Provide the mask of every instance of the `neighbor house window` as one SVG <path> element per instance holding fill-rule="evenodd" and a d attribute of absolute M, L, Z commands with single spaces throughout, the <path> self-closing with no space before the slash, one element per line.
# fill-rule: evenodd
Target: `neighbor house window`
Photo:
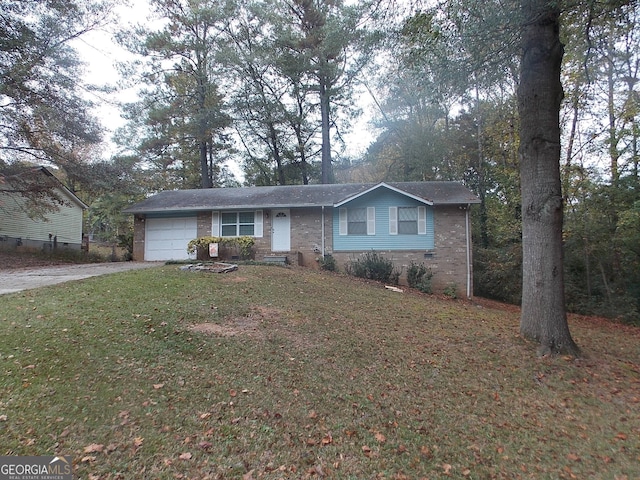
<path fill-rule="evenodd" d="M 375 207 L 361 208 L 340 208 L 339 213 L 339 235 L 375 235 Z"/>
<path fill-rule="evenodd" d="M 389 233 L 392 235 L 422 235 L 426 234 L 426 207 L 422 206 L 416 207 L 390 207 L 389 212 Z"/>
<path fill-rule="evenodd" d="M 255 222 L 254 211 L 248 212 L 221 212 L 221 236 L 224 237 L 249 236 L 254 236 Z"/>

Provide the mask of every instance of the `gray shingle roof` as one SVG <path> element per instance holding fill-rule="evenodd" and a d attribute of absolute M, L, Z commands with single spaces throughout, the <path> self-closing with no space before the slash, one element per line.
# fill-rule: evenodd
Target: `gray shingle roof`
<path fill-rule="evenodd" d="M 480 203 L 478 198 L 459 182 L 390 182 L 378 184 L 342 184 L 275 186 L 202 189 L 163 191 L 125 209 L 123 213 L 136 214 L 189 211 L 203 211 L 217 209 L 276 208 L 333 206 L 376 187 L 383 187 L 387 185 L 436 205 Z"/>

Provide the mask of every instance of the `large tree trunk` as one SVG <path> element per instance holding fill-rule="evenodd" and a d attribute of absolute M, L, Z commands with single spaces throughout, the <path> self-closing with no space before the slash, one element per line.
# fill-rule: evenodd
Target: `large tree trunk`
<path fill-rule="evenodd" d="M 520 120 L 520 146 L 522 205 L 523 271 L 522 305 L 520 331 L 524 337 L 540 343 L 540 354 L 557 353 L 579 354 L 578 349 L 569 332 L 565 308 L 562 239 L 563 205 L 560 174 L 560 132 L 559 111 L 563 93 L 560 77 L 563 47 L 559 39 L 559 10 L 546 0 L 521 0 L 524 19 L 522 30 L 523 56 L 521 62 L 521 74 L 518 96 Z"/>
<path fill-rule="evenodd" d="M 333 177 L 331 151 L 330 136 L 330 98 L 325 81 L 321 77 L 319 87 L 321 114 L 322 145 L 321 148 L 321 184 L 328 184 L 333 183 Z"/>

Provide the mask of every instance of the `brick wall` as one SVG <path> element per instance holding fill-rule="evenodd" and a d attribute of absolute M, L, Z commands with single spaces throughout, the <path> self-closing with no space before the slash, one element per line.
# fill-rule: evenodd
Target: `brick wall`
<path fill-rule="evenodd" d="M 406 284 L 406 269 L 412 262 L 425 264 L 434 274 L 432 281 L 433 291 L 438 294 L 448 288 L 455 287 L 458 298 L 465 298 L 467 293 L 466 211 L 456 206 L 437 206 L 434 211 L 435 250 L 429 252 L 421 251 L 377 251 L 381 255 L 392 260 L 397 268 L 402 270 L 401 283 Z M 317 259 L 321 256 L 322 242 L 322 212 L 320 208 L 300 208 L 291 210 L 291 252 L 277 252 L 286 256 L 291 264 L 314 268 L 318 267 Z M 333 226 L 331 208 L 325 208 L 324 222 L 325 252 L 333 255 L 342 271 L 346 263 L 358 257 L 363 252 L 333 252 L 332 245 Z M 271 255 L 271 225 L 272 215 L 270 210 L 264 210 L 263 229 L 263 238 L 256 238 L 255 248 L 255 260 L 260 260 L 265 256 Z M 144 260 L 145 222 L 142 216 L 134 216 L 134 242 L 133 259 L 139 261 Z M 211 235 L 211 212 L 200 212 L 197 219 L 198 237 Z"/>
<path fill-rule="evenodd" d="M 134 228 L 133 249 L 132 256 L 134 261 L 143 261 L 144 257 L 145 227 L 145 220 L 144 216 L 134 215 Z"/>
<path fill-rule="evenodd" d="M 197 238 L 208 236 L 211 236 L 212 232 L 212 211 L 207 211 L 205 212 L 199 212 L 197 215 Z"/>
<path fill-rule="evenodd" d="M 318 267 L 317 258 L 321 255 L 322 241 L 322 210 L 318 208 L 292 208 L 290 212 L 291 230 L 291 252 L 278 252 L 278 255 L 286 255 L 291 264 L 309 267 Z M 255 246 L 256 252 L 256 261 L 272 254 L 271 245 L 272 211 L 266 209 L 263 222 L 264 234 L 263 238 L 257 238 Z M 332 224 L 331 209 L 325 208 L 325 248 L 331 249 Z"/>
<path fill-rule="evenodd" d="M 441 293 L 448 288 L 455 288 L 457 298 L 466 298 L 467 292 L 466 210 L 461 210 L 458 206 L 437 206 L 434 211 L 435 248 L 431 251 L 377 251 L 377 253 L 392 261 L 397 269 L 402 269 L 400 283 L 406 285 L 406 274 L 408 266 L 413 262 L 427 266 L 433 272 L 432 285 L 433 293 Z M 335 252 L 333 255 L 342 270 L 346 263 L 358 258 L 363 252 Z"/>

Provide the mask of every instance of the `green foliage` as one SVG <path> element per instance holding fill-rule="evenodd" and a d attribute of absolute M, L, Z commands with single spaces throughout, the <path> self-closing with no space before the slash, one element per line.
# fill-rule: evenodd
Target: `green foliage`
<path fill-rule="evenodd" d="M 91 104 L 84 93 L 87 86 L 82 84 L 82 65 L 71 43 L 83 32 L 100 27 L 109 16 L 105 6 L 98 3 L 72 0 L 61 2 L 45 2 L 34 0 L 4 0 L 0 9 L 2 18 L 0 30 L 0 99 L 0 164 L 21 161 L 48 163 L 68 169 L 82 160 L 82 151 L 99 142 L 101 135 L 97 120 L 90 115 Z"/>
<path fill-rule="evenodd" d="M 320 266 L 323 270 L 330 271 L 337 271 L 338 269 L 337 263 L 335 259 L 332 255 L 325 255 L 318 258 L 318 262 Z"/>
<path fill-rule="evenodd" d="M 520 243 L 513 244 L 501 247 L 482 248 L 475 245 L 474 254 L 474 291 L 476 295 L 519 305 L 521 297 L 522 271 L 522 248 Z"/>
<path fill-rule="evenodd" d="M 124 260 L 129 261 L 133 259 L 133 254 L 134 234 L 132 229 L 118 235 L 117 238 L 117 246 L 125 249 Z"/>
<path fill-rule="evenodd" d="M 407 270 L 407 280 L 409 287 L 417 289 L 424 293 L 432 293 L 432 288 L 431 281 L 434 273 L 423 264 L 418 264 L 412 261 Z"/>
<path fill-rule="evenodd" d="M 453 283 L 449 284 L 443 291 L 443 295 L 447 296 L 452 299 L 456 299 L 457 297 L 457 288 L 458 290 L 457 284 Z"/>
<path fill-rule="evenodd" d="M 223 97 L 218 88 L 218 65 L 215 58 L 224 40 L 223 32 L 228 26 L 228 19 L 233 17 L 233 2 L 166 2 L 155 0 L 150 2 L 153 11 L 164 21 L 148 23 L 134 32 L 121 33 L 121 42 L 132 51 L 144 55 L 144 71 L 142 77 L 148 87 L 139 91 L 140 101 L 126 106 L 126 115 L 130 122 L 119 141 L 136 151 L 158 181 L 164 183 L 160 188 L 208 188 L 222 184 L 226 177 L 221 154 L 231 147 L 224 130 L 232 124 Z M 159 26 L 159 30 L 151 29 Z"/>
<path fill-rule="evenodd" d="M 209 244 L 213 243 L 217 243 L 221 246 L 234 248 L 238 248 L 242 259 L 247 259 L 252 257 L 253 253 L 253 247 L 255 244 L 255 240 L 252 236 L 230 237 L 223 237 L 205 236 L 189 241 L 187 248 L 188 253 L 192 254 L 199 251 L 208 252 Z"/>
<path fill-rule="evenodd" d="M 345 268 L 348 274 L 361 278 L 364 278 L 385 283 L 391 283 L 397 285 L 399 280 L 400 272 L 395 269 L 392 260 L 384 258 L 382 255 L 374 251 L 365 253 L 361 258 L 351 260 L 346 264 Z"/>

